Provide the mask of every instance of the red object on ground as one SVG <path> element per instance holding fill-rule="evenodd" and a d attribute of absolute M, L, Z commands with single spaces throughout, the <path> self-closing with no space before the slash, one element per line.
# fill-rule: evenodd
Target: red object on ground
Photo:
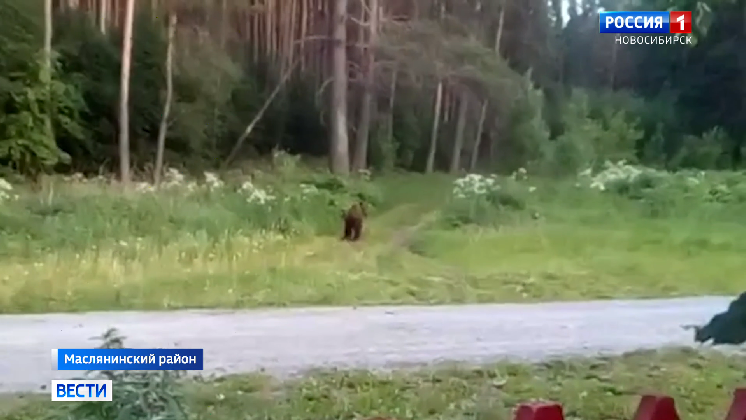
<path fill-rule="evenodd" d="M 563 408 L 559 403 L 551 402 L 534 402 L 521 404 L 516 408 L 514 419 L 517 420 L 564 420 Z"/>
<path fill-rule="evenodd" d="M 674 400 L 671 396 L 651 394 L 653 395 L 643 395 L 633 419 L 636 420 L 681 420 L 676 409 Z"/>
<path fill-rule="evenodd" d="M 733 400 L 728 413 L 725 420 L 746 420 L 746 388 L 738 388 L 734 393 Z"/>
<path fill-rule="evenodd" d="M 649 394 L 642 397 L 632 420 L 681 420 L 675 406 L 675 402 L 673 398 L 667 395 Z M 515 411 L 514 420 L 564 420 L 564 415 L 562 405 L 556 402 L 532 402 L 518 405 Z M 724 420 L 746 420 L 746 388 L 740 388 L 735 390 L 732 403 Z M 367 420 L 396 420 L 380 417 L 375 417 Z"/>
<path fill-rule="evenodd" d="M 642 397 L 632 420 L 681 420 L 676 408 L 674 399 L 670 396 L 657 394 L 649 394 Z M 515 409 L 514 420 L 564 420 L 563 407 L 557 402 L 533 402 L 521 404 Z M 735 390 L 732 403 L 724 420 L 746 420 L 746 388 L 740 388 Z"/>

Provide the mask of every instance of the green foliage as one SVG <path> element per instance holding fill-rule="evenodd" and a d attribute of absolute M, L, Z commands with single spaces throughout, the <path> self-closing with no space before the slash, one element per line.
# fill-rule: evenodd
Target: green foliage
<path fill-rule="evenodd" d="M 492 175 L 487 177 L 476 174 L 470 174 L 454 181 L 453 197 L 443 211 L 442 220 L 449 227 L 456 228 L 471 225 L 494 227 L 515 222 L 525 215 L 533 188 L 520 181 L 516 180 L 515 177 L 505 178 Z M 526 174 L 522 170 L 520 174 Z"/>
<path fill-rule="evenodd" d="M 472 22 L 448 15 L 439 22 L 426 19 L 409 26 L 387 28 L 377 51 L 381 63 L 396 62 L 398 68 L 391 137 L 387 129 L 388 111 L 373 120 L 369 164 L 380 171 L 421 169 L 427 154 L 433 113 L 429 95 L 436 79 L 448 79 L 490 101 L 484 136 L 490 143 L 492 170 L 507 174 L 523 166 L 557 175 L 572 175 L 580 169 L 622 159 L 667 168 L 729 169 L 741 164 L 746 132 L 742 86 L 733 81 L 743 80 L 743 50 L 737 48 L 743 15 L 735 2 L 692 3 L 698 42 L 691 49 L 613 48 L 613 61 L 605 39 L 588 37 L 592 13 L 573 17 L 565 29 L 549 28 L 545 9 L 536 9 L 532 44 L 541 46 L 528 52 L 515 46 L 516 28 L 508 27 L 500 55 L 476 40 Z M 33 91 L 38 64 L 33 58 L 42 43 L 42 9 L 36 2 L 8 0 L 0 4 L 0 55 L 0 103 L 24 112 L 3 111 L 2 153 L 13 170 L 34 173 L 53 168 L 94 173 L 118 161 L 116 142 L 121 39 L 118 29 L 102 34 L 86 11 L 56 10 L 53 41 L 60 58 L 51 92 L 57 97 L 48 112 L 55 132 L 54 142 L 45 131 L 46 114 L 36 109 L 43 98 Z M 226 41 L 208 26 L 194 25 L 190 31 L 181 26 L 176 37 L 174 72 L 175 93 L 166 146 L 166 163 L 196 171 L 212 168 L 222 161 L 282 76 L 274 58 L 251 55 L 237 38 Z M 299 71 L 291 77 L 254 128 L 238 158 L 253 158 L 276 149 L 316 156 L 326 156 L 329 118 L 319 80 Z M 156 138 L 164 104 L 166 33 L 163 22 L 144 9 L 136 16 L 130 89 L 130 124 L 133 167 L 147 171 L 152 164 Z M 442 123 L 437 159 L 446 162 L 454 138 L 442 134 L 452 127 Z M 390 80 L 377 79 L 379 104 L 386 103 Z M 646 72 L 628 71 L 645 62 Z M 467 131 L 474 128 L 476 116 L 471 114 Z M 71 165 L 56 165 L 68 154 Z M 558 40 L 543 39 L 556 29 Z M 482 13 L 498 12 L 491 6 Z"/>
<path fill-rule="evenodd" d="M 242 69 L 211 39 L 183 33 L 175 47 L 178 52 L 174 57 L 175 99 L 173 106 L 173 126 L 169 136 L 169 147 L 183 154 L 207 161 L 219 159 L 221 150 L 226 148 L 218 142 L 233 129 L 242 131 L 249 121 L 238 121 L 231 103 L 233 92 L 238 89 L 246 89 L 247 100 L 253 101 L 246 107 L 251 111 L 255 111 L 259 105 L 254 97 L 257 89 L 252 80 L 242 80 Z M 241 83 L 251 83 L 246 86 Z"/>
<path fill-rule="evenodd" d="M 35 176 L 59 163 L 69 163 L 69 155 L 58 148 L 54 136 L 55 132 L 80 140 L 84 139 L 84 131 L 80 119 L 80 112 L 85 109 L 85 105 L 75 86 L 59 80 L 57 68 L 54 64 L 50 75 L 45 76 L 49 71 L 40 59 L 35 61 L 36 66 L 31 66 L 26 73 L 11 73 L 9 77 L 13 86 L 5 100 L 0 106 L 5 112 L 0 118 L 0 158 L 21 174 Z"/>
<path fill-rule="evenodd" d="M 55 47 L 59 56 L 59 61 L 68 79 L 72 81 L 79 91 L 87 107 L 81 111 L 82 122 L 86 128 L 87 136 L 83 139 L 71 138 L 57 133 L 59 147 L 72 156 L 72 167 L 98 171 L 100 165 L 110 158 L 112 151 L 116 149 L 117 127 L 117 115 L 119 92 L 120 59 L 118 47 L 110 38 L 106 37 L 94 26 L 89 17 L 70 12 L 59 15 L 55 23 Z"/>
<path fill-rule="evenodd" d="M 501 155 L 501 167 L 510 172 L 527 165 L 531 166 L 543 158 L 546 146 L 549 141 L 549 129 L 542 113 L 544 106 L 544 96 L 542 91 L 534 86 L 529 73 L 523 78 L 524 94 L 514 103 L 509 112 L 506 131 L 509 138 L 509 146 Z"/>
<path fill-rule="evenodd" d="M 371 183 L 364 180 L 342 177 L 330 174 L 323 174 L 304 179 L 306 183 L 321 191 L 329 193 L 334 206 L 341 207 L 348 207 L 352 202 L 360 200 L 374 207 L 382 204 L 383 198 L 381 190 Z"/>
<path fill-rule="evenodd" d="M 38 194 L 15 190 L 7 191 L 18 198 L 0 204 L 0 256 L 37 256 L 47 252 L 64 249 L 81 251 L 97 247 L 114 246 L 131 241 L 135 238 L 146 238 L 164 246 L 189 237 L 200 237 L 215 244 L 226 238 L 268 234 L 284 237 L 332 233 L 338 228 L 339 210 L 362 198 L 373 209 L 382 202 L 381 190 L 364 178 L 345 178 L 324 174 L 310 176 L 305 172 L 284 179 L 275 174 L 265 179 L 257 174 L 257 181 L 240 180 L 226 182 L 207 172 L 203 182 L 190 180 L 171 168 L 167 173 L 161 191 L 146 183 L 139 183 L 134 194 L 128 197 L 109 187 L 106 178 L 72 179 L 61 182 L 53 180 Z M 36 244 L 32 249 L 22 245 L 26 241 Z"/>
<path fill-rule="evenodd" d="M 627 160 L 634 161 L 636 157 L 636 145 L 643 135 L 642 131 L 637 128 L 637 121 L 631 120 L 624 111 L 616 108 L 611 104 L 596 108 L 595 117 L 590 105 L 588 95 L 584 92 L 576 90 L 566 104 L 563 113 L 564 132 L 553 142 L 548 145 L 546 164 L 552 173 L 559 174 L 573 174 L 584 168 L 595 166 L 607 160 Z"/>
<path fill-rule="evenodd" d="M 389 137 L 388 128 L 386 124 L 375 124 L 372 128 L 370 138 L 368 159 L 372 168 L 379 172 L 390 172 L 396 167 L 397 161 L 397 148 L 396 139 Z M 411 167 L 413 162 L 414 153 L 406 153 L 402 158 L 401 166 L 407 167 Z"/>
<path fill-rule="evenodd" d="M 715 127 L 699 136 L 685 135 L 679 152 L 669 161 L 669 166 L 675 168 L 718 169 L 725 169 L 730 166 L 729 149 L 732 148 L 732 141 L 724 130 L 720 127 Z"/>
<path fill-rule="evenodd" d="M 5 0 L 0 3 L 0 19 L 3 23 L 0 27 L 0 95 L 5 94 L 9 81 L 6 76 L 12 72 L 26 71 L 26 67 L 42 45 L 43 23 L 42 15 L 43 11 L 43 2 L 29 2 L 22 0 Z"/>
<path fill-rule="evenodd" d="M 55 410 L 49 415 L 48 420 L 172 420 L 186 420 L 192 417 L 188 410 L 182 388 L 178 380 L 184 377 L 184 371 L 90 371 L 87 376 L 93 380 L 112 380 L 112 386 L 115 390 L 111 403 L 83 402 L 65 405 L 60 409 Z M 109 329 L 99 338 L 102 342 L 99 349 L 124 349 L 124 337 L 120 335 L 116 329 Z"/>
<path fill-rule="evenodd" d="M 627 198 L 641 204 L 647 215 L 657 217 L 691 214 L 697 212 L 722 212 L 730 213 L 736 218 L 746 202 L 746 175 L 739 172 L 717 172 L 685 171 L 671 172 L 630 165 L 623 162 L 614 163 L 606 162 L 602 170 L 592 176 L 590 169 L 581 174 L 581 180 L 588 187 Z"/>

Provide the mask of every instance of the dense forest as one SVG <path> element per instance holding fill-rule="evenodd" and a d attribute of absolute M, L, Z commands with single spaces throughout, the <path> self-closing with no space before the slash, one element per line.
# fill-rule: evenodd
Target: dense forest
<path fill-rule="evenodd" d="M 118 173 L 128 181 L 133 174 L 151 177 L 168 165 L 189 170 L 223 167 L 279 149 L 295 154 L 329 158 L 331 171 L 341 174 L 365 168 L 384 169 L 510 172 L 522 166 L 560 176 L 608 160 L 625 160 L 665 168 L 727 169 L 740 166 L 746 133 L 746 51 L 738 46 L 746 40 L 746 1 L 635 0 L 404 0 L 251 0 L 240 2 L 224 0 L 47 0 L 41 2 L 2 0 L 0 6 L 0 161 L 5 172 L 33 177 L 46 172 Z M 598 34 L 598 10 L 693 10 L 694 45 L 619 45 L 612 34 Z"/>

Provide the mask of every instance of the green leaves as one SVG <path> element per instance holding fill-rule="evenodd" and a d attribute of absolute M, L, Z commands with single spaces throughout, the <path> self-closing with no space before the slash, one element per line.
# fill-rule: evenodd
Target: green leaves
<path fill-rule="evenodd" d="M 0 117 L 0 158 L 9 162 L 11 166 L 22 174 L 34 176 L 60 163 L 69 163 L 71 157 L 57 146 L 54 134 L 56 132 L 81 140 L 86 136 L 79 113 L 85 108 L 85 104 L 75 86 L 64 82 L 57 77 L 56 61 L 53 61 L 51 79 L 44 80 L 44 62 L 39 58 L 32 62 L 26 72 L 14 72 L 9 75 L 11 89 L 6 92 L 6 99 L 2 105 L 9 111 Z"/>
<path fill-rule="evenodd" d="M 184 376 L 184 372 L 174 371 L 103 371 L 92 372 L 95 379 L 113 380 L 113 386 L 116 390 L 113 401 L 109 403 L 91 402 L 84 402 L 73 404 L 53 413 L 48 420 L 185 420 L 192 418 L 184 407 L 180 386 L 177 380 Z M 97 348 L 124 348 L 124 338 L 114 329 L 109 329 L 100 338 L 104 342 Z"/>

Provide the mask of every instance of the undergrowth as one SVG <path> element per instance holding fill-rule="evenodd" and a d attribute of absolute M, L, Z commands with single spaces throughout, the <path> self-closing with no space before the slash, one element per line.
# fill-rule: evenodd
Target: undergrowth
<path fill-rule="evenodd" d="M 695 295 L 740 293 L 746 230 L 744 223 L 746 175 L 739 172 L 692 171 L 672 173 L 618 162 L 592 167 L 571 178 L 549 179 L 521 169 L 509 176 L 471 174 L 456 180 L 443 175 L 366 174 L 343 179 L 302 167 L 296 157 L 277 153 L 269 169 L 256 165 L 249 171 L 188 175 L 171 169 L 160 187 L 142 183 L 125 195 L 106 177 L 87 179 L 81 176 L 45 179 L 38 192 L 17 184 L 0 184 L 0 312 L 29 312 L 315 305 L 453 303 Z M 340 210 L 361 198 L 372 207 L 360 243 L 340 242 Z"/>
<path fill-rule="evenodd" d="M 579 172 L 575 180 L 556 181 L 548 184 L 546 179 L 531 177 L 523 167 L 510 176 L 469 174 L 454 181 L 450 202 L 443 213 L 445 224 L 454 227 L 469 225 L 488 226 L 492 227 L 520 222 L 528 216 L 533 219 L 541 218 L 543 208 L 565 204 L 570 204 L 568 199 L 581 199 L 584 203 L 598 206 L 600 200 L 592 195 L 608 195 L 629 200 L 641 218 L 656 218 L 692 216 L 730 220 L 746 208 L 746 173 L 742 172 L 685 170 L 672 172 L 628 164 L 624 161 L 613 162 L 607 161 L 599 168 L 589 168 Z M 613 197 L 606 200 L 605 206 L 607 210 L 615 204 Z"/>
<path fill-rule="evenodd" d="M 78 174 L 48 181 L 41 192 L 34 193 L 15 189 L 5 180 L 0 185 L 0 257 L 37 258 L 42 255 L 63 250 L 78 252 L 146 241 L 160 247 L 193 237 L 215 243 L 223 243 L 237 237 L 253 237 L 260 241 L 266 239 L 329 234 L 337 230 L 340 210 L 361 198 L 374 207 L 383 200 L 380 191 L 364 177 L 346 179 L 326 174 L 259 174 L 224 180 L 215 173 L 206 172 L 201 179 L 192 179 L 171 167 L 159 189 L 147 182 L 136 182 L 133 194 L 125 195 L 113 186 L 111 180 L 103 176 L 87 179 Z M 283 160 L 282 154 L 275 159 Z"/>

